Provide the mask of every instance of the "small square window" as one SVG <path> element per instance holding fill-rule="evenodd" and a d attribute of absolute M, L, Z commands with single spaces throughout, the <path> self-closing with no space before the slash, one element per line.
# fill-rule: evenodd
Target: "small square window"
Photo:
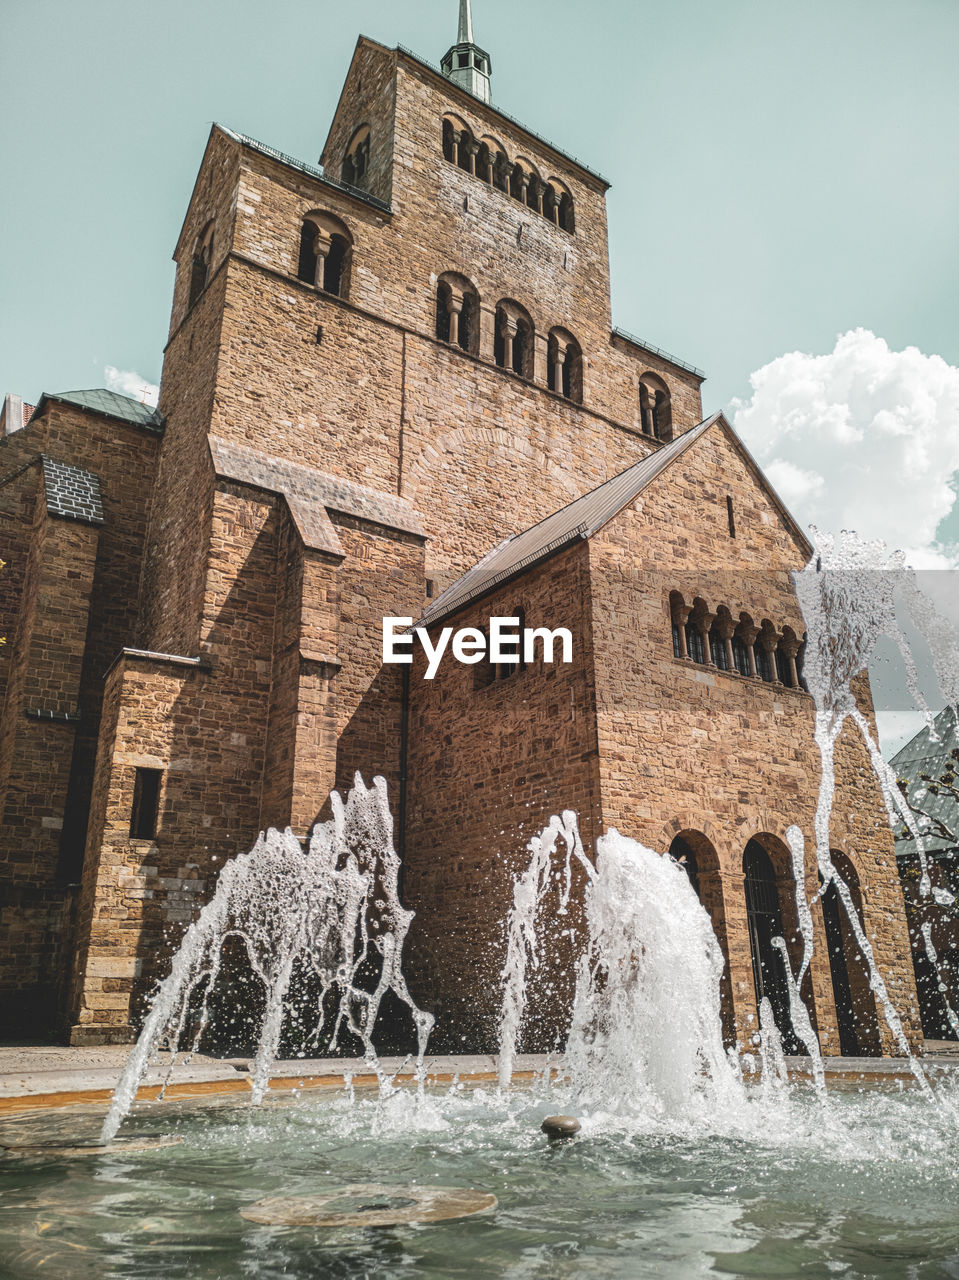
<path fill-rule="evenodd" d="M 459 68 L 464 68 L 469 66 L 469 53 L 459 53 L 457 56 L 457 64 Z"/>
<path fill-rule="evenodd" d="M 153 839 L 156 835 L 159 804 L 159 796 L 162 771 L 148 768 L 136 768 L 133 801 L 130 824 L 130 837 L 137 839 Z"/>

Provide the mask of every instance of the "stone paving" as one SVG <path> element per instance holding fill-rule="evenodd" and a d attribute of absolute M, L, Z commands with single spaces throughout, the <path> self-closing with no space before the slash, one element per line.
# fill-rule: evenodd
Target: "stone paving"
<path fill-rule="evenodd" d="M 71 1047 L 21 1044 L 0 1046 L 0 1098 L 9 1099 L 113 1090 L 130 1050 L 130 1046 Z M 220 1059 L 197 1053 L 187 1061 L 177 1061 L 170 1078 L 172 1084 L 235 1084 L 248 1081 L 251 1058 Z M 371 1075 L 369 1068 L 360 1057 L 278 1060 L 271 1069 L 271 1079 L 289 1081 Z M 454 1077 L 489 1079 L 497 1074 L 497 1058 L 492 1055 L 433 1056 L 426 1058 L 428 1076 L 444 1080 Z M 825 1058 L 826 1074 L 847 1078 L 882 1075 L 893 1077 L 912 1074 L 904 1058 Z M 930 1042 L 922 1062 L 925 1067 L 952 1069 L 959 1067 L 959 1042 Z M 563 1068 L 559 1055 L 518 1054 L 513 1071 L 520 1076 Z M 142 1081 L 146 1087 L 164 1082 L 169 1070 L 169 1053 L 163 1052 Z M 412 1073 L 412 1060 L 400 1057 L 384 1057 L 380 1062 L 386 1073 Z M 791 1074 L 808 1074 L 811 1061 L 804 1056 L 787 1059 Z"/>

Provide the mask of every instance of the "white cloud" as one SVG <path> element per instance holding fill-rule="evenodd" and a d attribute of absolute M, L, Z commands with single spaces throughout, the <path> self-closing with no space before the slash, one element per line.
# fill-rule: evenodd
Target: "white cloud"
<path fill-rule="evenodd" d="M 159 387 L 151 383 L 136 371 L 122 371 L 108 364 L 104 371 L 107 389 L 114 391 L 155 407 L 158 401 L 159 393 Z"/>
<path fill-rule="evenodd" d="M 959 465 L 959 370 L 935 355 L 926 356 L 913 346 L 897 353 L 870 331 L 858 328 L 839 337 L 831 354 L 815 356 L 796 351 L 779 357 L 751 375 L 752 396 L 733 405 L 735 426 L 801 524 L 835 532 L 851 528 L 866 539 L 881 538 L 890 548 L 901 548 L 915 567 L 933 569 L 959 566 L 959 547 L 937 543 L 935 530 L 956 506 Z"/>

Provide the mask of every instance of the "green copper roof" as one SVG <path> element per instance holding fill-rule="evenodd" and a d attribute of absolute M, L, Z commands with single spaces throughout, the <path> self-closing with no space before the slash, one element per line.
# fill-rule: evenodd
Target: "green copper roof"
<path fill-rule="evenodd" d="M 929 784 L 919 779 L 919 774 L 928 774 L 934 783 L 945 770 L 948 763 L 957 764 L 949 759 L 951 750 L 959 747 L 959 709 L 948 705 L 935 717 L 934 724 L 939 741 L 935 741 L 930 727 L 925 727 L 890 760 L 890 765 L 898 777 L 907 780 L 907 794 L 910 804 L 933 817 L 939 818 L 948 827 L 959 834 L 959 804 L 948 794 L 933 795 L 927 791 Z M 932 853 L 947 846 L 944 841 L 929 838 L 926 848 Z M 909 853 L 913 846 L 913 842 L 897 840 L 897 853 Z"/>
<path fill-rule="evenodd" d="M 43 393 L 34 414 L 39 415 L 47 401 L 55 401 L 69 404 L 154 430 L 162 430 L 163 421 L 158 411 L 149 405 L 108 389 L 101 388 L 57 393 Z"/>

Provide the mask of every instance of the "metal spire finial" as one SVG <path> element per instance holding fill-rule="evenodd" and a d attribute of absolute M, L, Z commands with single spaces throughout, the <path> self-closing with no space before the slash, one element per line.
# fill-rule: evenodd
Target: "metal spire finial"
<path fill-rule="evenodd" d="M 457 44 L 473 44 L 473 34 L 471 8 L 471 0 L 460 0 L 459 13 L 459 20 Z"/>
<path fill-rule="evenodd" d="M 441 62 L 442 73 L 454 83 L 486 102 L 490 102 L 490 83 L 491 61 L 488 53 L 474 43 L 471 0 L 460 0 L 457 43 L 445 54 Z"/>

